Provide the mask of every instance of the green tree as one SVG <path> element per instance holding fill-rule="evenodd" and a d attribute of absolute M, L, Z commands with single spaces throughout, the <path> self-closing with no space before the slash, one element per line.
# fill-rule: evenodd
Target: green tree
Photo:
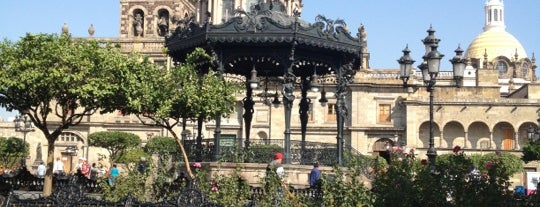
<path fill-rule="evenodd" d="M 29 143 L 24 143 L 27 147 L 23 147 L 23 139 L 12 137 L 8 138 L 0 137 L 0 167 L 3 169 L 7 169 L 12 168 L 20 162 L 21 158 L 25 157 L 29 155 Z"/>
<path fill-rule="evenodd" d="M 18 111 L 23 115 L 27 115 L 32 121 L 34 126 L 42 132 L 47 141 L 47 170 L 43 192 L 46 197 L 52 193 L 52 176 L 55 142 L 59 136 L 64 130 L 77 125 L 87 117 L 97 112 L 105 113 L 114 111 L 125 104 L 124 91 L 129 89 L 126 83 L 131 76 L 131 71 L 142 67 L 148 63 L 135 56 L 127 56 L 121 53 L 117 48 L 91 40 L 73 40 L 69 35 L 43 34 L 28 34 L 16 42 L 4 40 L 0 43 L 0 105 L 8 111 Z"/>
<path fill-rule="evenodd" d="M 522 160 L 526 162 L 535 161 L 540 160 L 540 139 L 537 140 L 529 142 L 527 142 L 523 148 L 523 153 Z"/>
<path fill-rule="evenodd" d="M 156 136 L 149 140 L 146 144 L 144 148 L 145 152 L 152 154 L 165 155 L 175 155 L 173 156 L 179 155 L 180 151 L 176 144 L 175 139 L 170 137 Z"/>
<path fill-rule="evenodd" d="M 141 145 L 141 141 L 140 137 L 132 133 L 123 132 L 117 131 L 103 131 L 101 132 L 97 132 L 91 133 L 88 137 L 90 147 L 91 146 L 101 147 L 107 149 L 110 155 L 109 157 L 111 162 L 117 162 L 119 157 L 118 155 L 122 152 L 126 150 L 134 148 Z"/>
<path fill-rule="evenodd" d="M 141 121 L 144 125 L 158 126 L 168 130 L 175 140 L 183 155 L 184 161 L 189 174 L 193 177 L 189 167 L 189 162 L 179 136 L 173 128 L 183 121 L 184 125 L 186 120 L 194 120 L 201 121 L 200 127 L 203 120 L 209 120 L 222 115 L 226 116 L 234 111 L 234 104 L 236 100 L 235 94 L 239 91 L 240 87 L 216 75 L 211 68 L 207 71 L 202 72 L 196 70 L 199 63 L 213 63 L 213 58 L 206 53 L 203 49 L 197 48 L 188 56 L 185 62 L 173 67 L 168 71 L 161 69 L 156 66 L 152 67 L 144 67 L 145 70 L 133 75 L 137 77 L 131 80 L 137 80 L 130 83 L 131 89 L 125 91 L 129 100 L 126 104 L 125 112 L 129 114 L 135 114 Z"/>

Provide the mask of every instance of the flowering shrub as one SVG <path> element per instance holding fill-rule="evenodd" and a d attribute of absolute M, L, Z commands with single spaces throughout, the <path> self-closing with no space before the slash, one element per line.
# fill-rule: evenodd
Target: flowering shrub
<path fill-rule="evenodd" d="M 513 174 L 522 170 L 521 162 L 518 157 L 507 153 L 492 153 L 482 156 L 478 155 L 468 156 L 461 151 L 461 147 L 457 146 L 453 149 L 454 154 L 447 154 L 436 157 L 436 171 L 431 171 L 426 160 L 417 161 L 414 156 L 405 154 L 401 152 L 391 152 L 391 164 L 386 171 L 380 171 L 373 184 L 374 206 L 515 206 L 515 199 L 510 189 L 509 177 Z"/>

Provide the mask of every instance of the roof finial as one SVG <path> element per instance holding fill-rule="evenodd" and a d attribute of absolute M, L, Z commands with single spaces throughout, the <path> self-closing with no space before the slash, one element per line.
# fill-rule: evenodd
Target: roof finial
<path fill-rule="evenodd" d="M 88 30 L 89 36 L 92 37 L 93 37 L 94 33 L 95 33 L 95 29 L 93 25 L 94 24 L 91 24 Z"/>
<path fill-rule="evenodd" d="M 69 33 L 69 28 L 67 24 L 68 23 L 64 23 L 61 30 L 63 35 L 68 35 Z"/>

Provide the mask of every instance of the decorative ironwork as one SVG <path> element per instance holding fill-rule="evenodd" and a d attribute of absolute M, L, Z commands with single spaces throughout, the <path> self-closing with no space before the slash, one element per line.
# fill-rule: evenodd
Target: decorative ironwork
<path fill-rule="evenodd" d="M 291 151 L 291 111 L 295 97 L 294 92 L 297 77 L 321 76 L 335 74 L 338 81 L 338 106 L 342 115 L 348 113 L 344 100 L 346 95 L 345 90 L 354 72 L 352 68 L 360 68 L 361 63 L 362 41 L 359 37 L 366 37 L 359 34 L 353 37 L 348 30 L 345 22 L 339 19 L 331 20 L 321 15 L 316 18 L 316 23 L 310 24 L 302 20 L 297 16 L 291 16 L 282 11 L 282 5 L 277 1 L 259 1 L 250 11 L 236 10 L 236 16 L 221 24 L 210 24 L 207 19 L 202 25 L 198 23 L 192 18 L 188 18 L 181 23 L 173 34 L 165 39 L 169 55 L 177 62 L 183 61 L 194 48 L 201 47 L 214 55 L 216 62 L 222 65 L 223 75 L 230 74 L 249 76 L 253 67 L 266 77 L 283 77 L 282 95 L 285 115 L 284 125 L 284 163 L 291 163 Z M 245 142 L 243 147 L 250 148 L 250 133 L 253 105 L 252 92 L 248 87 L 244 101 Z M 338 123 L 339 138 L 343 138 L 343 121 Z M 313 74 L 313 66 L 321 66 L 325 69 Z M 216 129 L 218 129 L 220 122 L 216 122 Z M 350 62 L 350 66 L 341 66 Z"/>
<path fill-rule="evenodd" d="M 319 31 L 322 36 L 326 36 L 328 38 L 335 38 L 335 39 L 339 38 L 338 33 L 335 32 L 347 32 L 346 25 L 345 21 L 341 19 L 337 19 L 335 20 L 329 19 L 322 15 L 319 15 L 315 17 L 318 22 L 316 24 L 320 27 L 324 27 L 324 29 L 320 29 Z"/>
<path fill-rule="evenodd" d="M 75 205 L 75 204 L 80 203 L 84 198 L 83 191 L 81 186 L 77 184 L 77 177 L 71 177 L 68 184 L 60 187 L 55 188 L 55 190 L 51 196 L 55 206 L 66 207 L 76 206 Z"/>

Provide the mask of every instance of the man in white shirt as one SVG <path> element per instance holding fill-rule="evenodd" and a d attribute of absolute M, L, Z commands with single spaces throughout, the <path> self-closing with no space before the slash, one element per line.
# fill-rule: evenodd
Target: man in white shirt
<path fill-rule="evenodd" d="M 64 165 L 62 161 L 61 162 L 60 158 L 57 158 L 55 163 L 54 165 L 53 172 L 54 174 L 62 176 L 64 173 Z"/>
<path fill-rule="evenodd" d="M 46 169 L 46 168 L 43 162 L 39 162 L 41 163 L 38 165 L 36 173 L 38 178 L 43 179 L 45 175 Z"/>

